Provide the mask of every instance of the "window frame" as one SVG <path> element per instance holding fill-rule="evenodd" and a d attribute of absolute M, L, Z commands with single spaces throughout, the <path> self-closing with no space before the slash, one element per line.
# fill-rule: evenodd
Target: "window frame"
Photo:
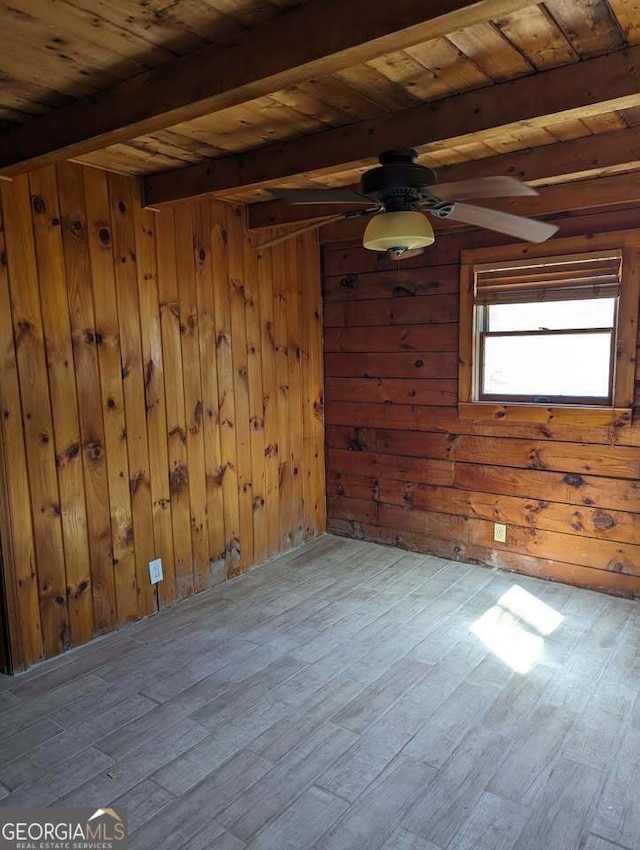
<path fill-rule="evenodd" d="M 544 422 L 597 425 L 623 425 L 631 423 L 634 397 L 635 369 L 640 281 L 640 230 L 625 230 L 586 236 L 559 238 L 539 245 L 523 244 L 465 250 L 461 251 L 460 284 L 458 413 L 461 418 L 483 421 Z M 615 327 L 612 343 L 614 358 L 611 400 L 604 403 L 587 399 L 565 403 L 555 400 L 536 402 L 513 397 L 502 399 L 476 397 L 479 374 L 478 332 L 476 326 L 475 268 L 484 265 L 597 252 L 618 249 L 622 255 L 622 269 Z"/>

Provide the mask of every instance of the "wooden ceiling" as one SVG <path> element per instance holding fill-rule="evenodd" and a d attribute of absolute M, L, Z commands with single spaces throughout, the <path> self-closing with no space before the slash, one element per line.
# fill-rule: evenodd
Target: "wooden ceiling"
<path fill-rule="evenodd" d="M 488 17 L 475 14 L 476 23 L 349 65 L 320 63 L 316 72 L 282 88 L 225 107 L 223 100 L 214 111 L 76 155 L 80 161 L 119 172 L 149 175 L 221 158 L 221 163 L 238 159 L 232 155 L 341 127 L 359 128 L 397 112 L 418 119 L 412 107 L 444 101 L 465 109 L 472 101 L 451 99 L 470 91 L 495 89 L 499 101 L 508 82 L 573 65 L 572 85 L 591 83 L 584 75 L 594 57 L 613 54 L 640 43 L 640 3 L 636 0 L 550 0 L 532 5 L 481 0 L 488 12 L 512 10 Z M 0 54 L 0 152 L 4 138 L 10 141 L 18 124 L 42 133 L 37 116 L 85 103 L 99 92 L 164 66 L 173 69 L 177 59 L 217 45 L 222 56 L 226 47 L 266 32 L 265 46 L 271 37 L 265 28 L 300 12 L 301 3 L 287 0 L 14 0 L 0 3 L 3 44 Z M 548 121 L 542 108 L 533 121 L 528 116 L 480 133 L 446 135 L 419 146 L 422 162 L 439 167 L 605 134 L 614 134 L 640 125 L 640 104 L 625 89 L 619 97 L 605 97 L 580 113 L 550 108 Z M 305 161 L 301 174 L 294 169 L 277 181 L 286 186 L 352 184 L 373 159 L 368 151 L 362 160 L 353 155 L 340 163 Z M 221 187 L 219 195 L 250 203 L 268 197 L 259 180 Z M 400 0 L 388 5 L 392 14 L 403 6 Z M 145 87 L 139 87 L 139 98 L 145 99 Z M 294 149 L 284 144 L 283 154 Z M 447 2 L 421 5 L 447 6 Z M 309 0 L 308 9 L 319 0 Z"/>

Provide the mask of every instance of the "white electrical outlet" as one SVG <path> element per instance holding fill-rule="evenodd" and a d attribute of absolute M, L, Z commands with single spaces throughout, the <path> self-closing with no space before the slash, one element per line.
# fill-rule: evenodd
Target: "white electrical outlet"
<path fill-rule="evenodd" d="M 163 580 L 163 571 L 161 558 L 157 558 L 149 562 L 149 566 L 150 582 L 153 584 L 157 584 Z"/>
<path fill-rule="evenodd" d="M 506 543 L 506 525 L 502 523 L 497 523 L 497 521 L 494 525 L 494 541 L 502 543 Z"/>

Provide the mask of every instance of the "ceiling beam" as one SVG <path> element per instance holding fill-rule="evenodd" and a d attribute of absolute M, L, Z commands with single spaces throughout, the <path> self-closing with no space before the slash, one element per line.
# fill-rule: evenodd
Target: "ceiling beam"
<path fill-rule="evenodd" d="M 640 201 L 640 181 L 630 180 L 628 175 L 622 174 L 550 186 L 542 187 L 539 196 L 478 201 L 477 205 L 497 209 L 518 215 L 533 217 L 546 217 L 561 213 L 583 211 L 628 205 L 637 205 Z M 341 242 L 361 239 L 366 223 L 366 219 L 353 219 L 326 224 L 320 231 L 321 242 Z M 468 229 L 468 226 L 445 220 L 441 221 L 434 220 L 435 230 Z M 562 236 L 561 229 L 557 236 Z"/>
<path fill-rule="evenodd" d="M 460 144 L 487 139 L 501 131 L 508 133 L 523 126 L 536 127 L 555 121 L 584 117 L 619 108 L 626 108 L 640 104 L 640 45 L 572 65 L 562 67 L 409 108 L 395 113 L 306 136 L 276 143 L 240 154 L 227 156 L 174 171 L 149 176 L 145 181 L 145 201 L 152 206 L 201 194 L 227 192 L 244 187 L 272 184 L 302 173 L 343 168 L 375 158 L 381 150 L 401 146 L 418 147 L 445 141 Z"/>
<path fill-rule="evenodd" d="M 366 0 L 312 0 L 254 28 L 227 47 L 213 45 L 132 78 L 96 94 L 46 114 L 0 135 L 0 175 L 9 176 L 65 158 L 78 156 L 226 108 L 307 80 L 310 76 L 328 74 L 390 52 L 408 47 L 474 24 L 505 15 L 531 4 L 524 0 L 398 0 L 389 3 Z"/>
<path fill-rule="evenodd" d="M 640 170 L 640 127 L 636 127 L 527 149 L 439 167 L 437 171 L 440 182 L 451 182 L 492 175 L 509 175 L 538 186 L 551 183 L 575 181 L 623 170 Z M 290 205 L 280 201 L 251 204 L 248 211 L 248 226 L 252 230 L 301 222 L 358 208 L 345 205 Z M 425 164 L 429 164 L 427 154 Z M 359 185 L 351 187 L 359 190 Z"/>

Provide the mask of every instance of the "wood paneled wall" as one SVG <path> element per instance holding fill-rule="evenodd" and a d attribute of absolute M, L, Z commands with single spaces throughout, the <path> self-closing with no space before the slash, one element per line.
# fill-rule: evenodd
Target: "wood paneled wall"
<path fill-rule="evenodd" d="M 142 209 L 137 180 L 67 163 L 3 183 L 0 279 L 1 532 L 14 664 L 17 668 L 56 654 L 206 588 L 324 531 L 323 417 L 319 253 L 314 233 L 265 251 L 256 251 L 246 237 L 243 208 L 202 200 L 157 212 Z M 160 556 L 165 576 L 156 594 L 149 581 L 148 560 Z"/>
<path fill-rule="evenodd" d="M 459 419 L 457 408 L 459 258 L 461 249 L 504 243 L 506 238 L 471 230 L 439 236 L 436 245 L 420 256 L 399 264 L 384 262 L 355 244 L 328 244 L 324 250 L 325 389 L 326 393 L 328 529 L 336 533 L 379 541 L 455 559 L 474 561 L 614 593 L 640 596 L 640 421 L 620 427 L 593 427 L 586 424 L 481 422 Z M 562 217 L 560 235 L 590 234 L 633 227 L 639 218 L 635 209 Z M 507 544 L 493 543 L 493 522 L 507 523 Z M 636 382 L 636 406 L 640 401 L 640 382 Z"/>

